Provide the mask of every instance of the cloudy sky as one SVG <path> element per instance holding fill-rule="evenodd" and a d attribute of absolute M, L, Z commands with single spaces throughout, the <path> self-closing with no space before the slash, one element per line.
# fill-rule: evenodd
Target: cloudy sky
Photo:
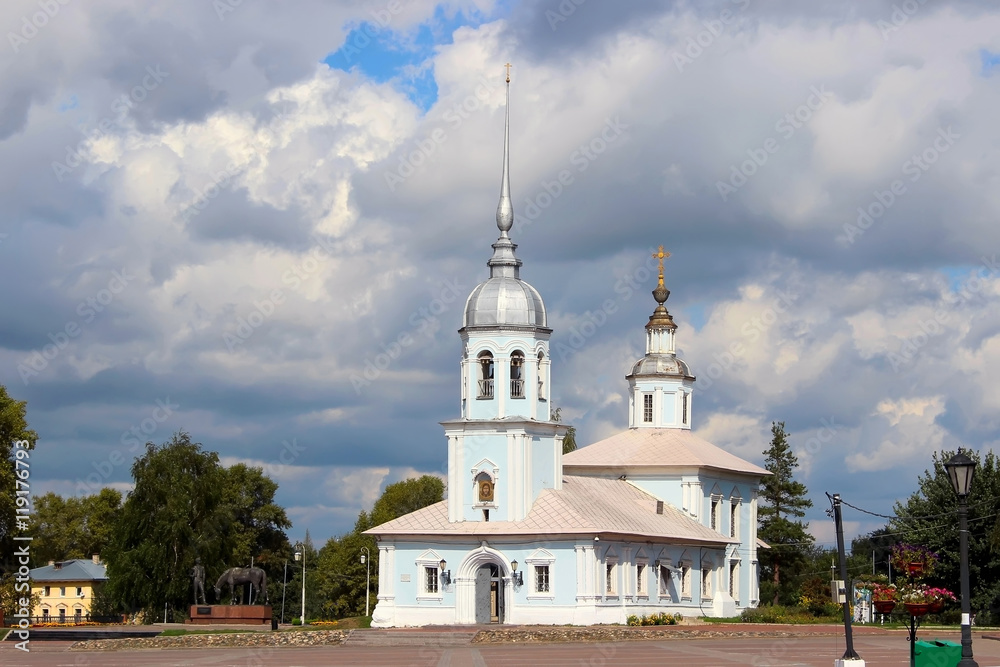
<path fill-rule="evenodd" d="M 1000 342 L 1000 144 L 995 111 L 1000 100 L 1000 8 L 991 2 L 721 0 L 714 2 L 507 0 L 275 1 L 11 0 L 0 11 L 7 44 L 0 48 L 0 271 L 4 317 L 0 325 L 0 382 L 28 404 L 30 424 L 41 434 L 31 478 L 36 492 L 88 493 L 105 484 L 128 489 L 130 463 L 146 439 L 161 443 L 181 428 L 224 459 L 266 466 L 293 521 L 292 540 L 309 530 L 317 541 L 346 530 L 389 482 L 446 469 L 445 441 L 438 422 L 458 415 L 461 304 L 487 272 L 500 179 L 505 63 L 511 61 L 511 172 L 522 275 L 544 295 L 553 329 L 553 396 L 585 445 L 627 427 L 624 374 L 643 349 L 643 325 L 654 306 L 651 250 L 663 243 L 680 350 L 699 378 L 692 414 L 697 433 L 759 464 L 774 420 L 786 422 L 815 506 L 808 516 L 820 541 L 833 539 L 824 492 L 839 492 L 851 503 L 882 513 L 912 490 L 935 450 L 963 446 L 983 450 L 998 443 Z M 881 525 L 848 510 L 849 535 Z"/>

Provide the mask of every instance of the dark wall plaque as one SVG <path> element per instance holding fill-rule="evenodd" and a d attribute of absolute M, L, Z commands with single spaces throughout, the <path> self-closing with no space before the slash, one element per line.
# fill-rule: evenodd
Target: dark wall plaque
<path fill-rule="evenodd" d="M 197 615 L 211 615 L 212 611 L 211 607 L 205 606 L 198 606 L 197 609 Z"/>

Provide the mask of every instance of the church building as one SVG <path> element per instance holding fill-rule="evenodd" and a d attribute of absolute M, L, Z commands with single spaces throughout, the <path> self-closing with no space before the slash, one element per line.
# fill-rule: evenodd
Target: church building
<path fill-rule="evenodd" d="M 626 377 L 629 388 L 628 430 L 563 455 L 566 425 L 552 421 L 550 335 L 545 307 L 539 292 L 520 277 L 521 263 L 509 234 L 514 222 L 509 183 L 509 107 L 505 119 L 502 185 L 496 220 L 500 233 L 489 262 L 490 276 L 468 296 L 461 329 L 460 417 L 443 422 L 448 448 L 447 499 L 371 529 L 379 548 L 379 590 L 372 625 L 378 627 L 467 624 L 570 624 L 625 623 L 627 616 L 665 612 L 687 616 L 733 616 L 758 602 L 757 488 L 766 471 L 692 434 L 694 377 L 675 351 L 676 324 L 667 310 L 661 247 L 659 281 L 652 293 L 657 305 L 645 327 L 646 353 Z"/>

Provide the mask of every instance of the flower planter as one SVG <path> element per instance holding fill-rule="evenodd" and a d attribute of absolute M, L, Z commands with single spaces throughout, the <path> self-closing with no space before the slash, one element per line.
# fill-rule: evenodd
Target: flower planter
<path fill-rule="evenodd" d="M 896 602 L 892 600 L 875 600 L 873 604 L 878 613 L 884 614 L 888 614 L 895 608 Z"/>
<path fill-rule="evenodd" d="M 912 616 L 920 617 L 927 614 L 930 608 L 930 603 L 904 603 L 908 613 Z"/>
<path fill-rule="evenodd" d="M 944 602 L 940 600 L 932 602 L 929 606 L 928 613 L 936 614 L 941 612 L 944 608 Z"/>
<path fill-rule="evenodd" d="M 906 564 L 907 569 L 909 576 L 918 576 L 922 574 L 924 570 L 924 562 L 911 562 Z"/>

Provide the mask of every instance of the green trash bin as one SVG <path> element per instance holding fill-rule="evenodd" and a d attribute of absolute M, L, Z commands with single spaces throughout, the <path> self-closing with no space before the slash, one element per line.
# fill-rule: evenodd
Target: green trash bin
<path fill-rule="evenodd" d="M 961 659 L 961 644 L 943 640 L 934 640 L 932 641 L 917 641 L 915 645 L 915 667 L 956 667 Z"/>

